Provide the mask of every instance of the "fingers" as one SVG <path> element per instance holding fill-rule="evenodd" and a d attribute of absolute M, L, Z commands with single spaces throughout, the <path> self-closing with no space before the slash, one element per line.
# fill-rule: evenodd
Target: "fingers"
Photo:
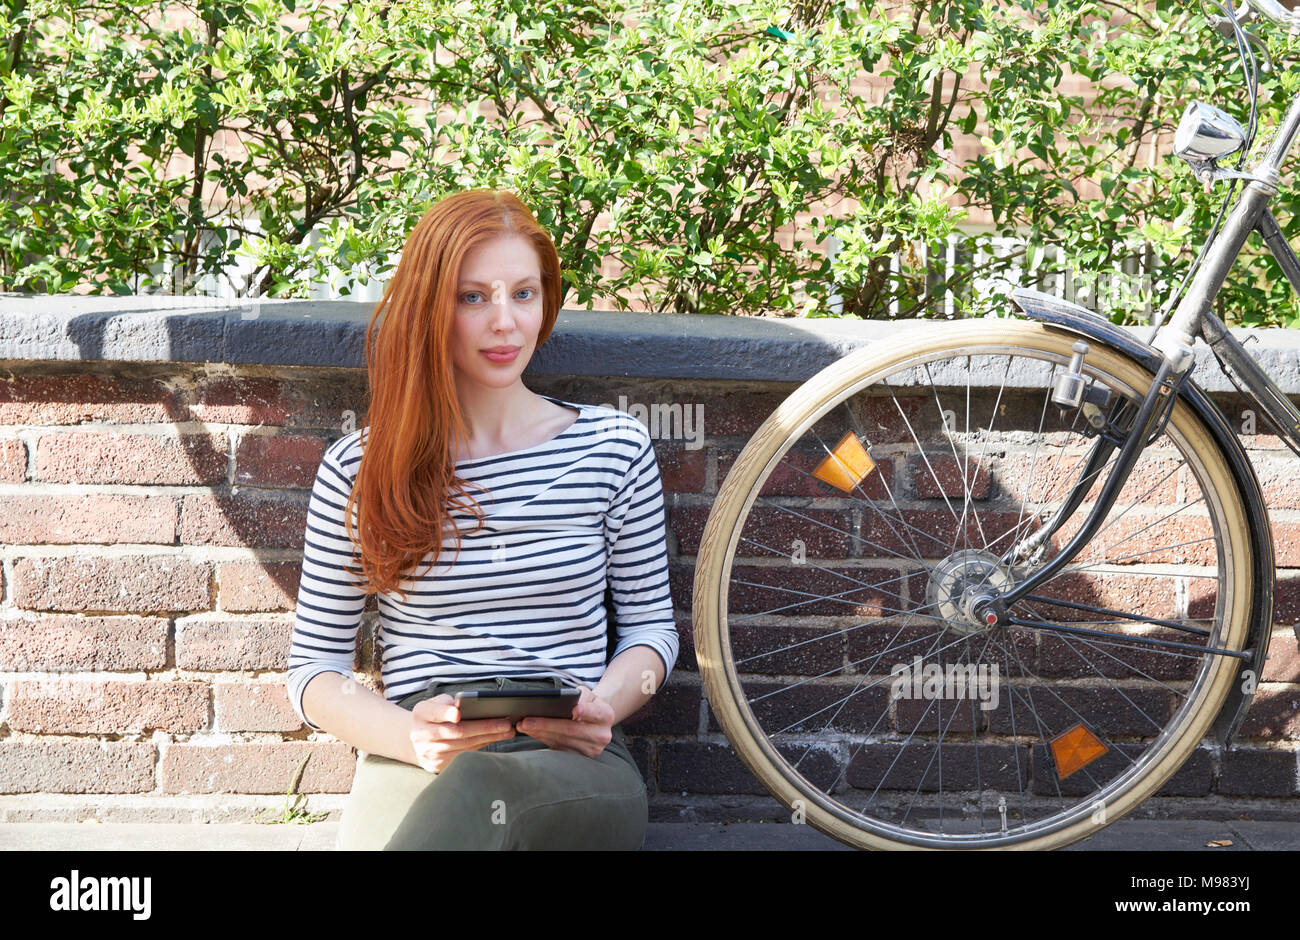
<path fill-rule="evenodd" d="M 584 695 L 575 706 L 573 717 L 575 721 L 593 722 L 599 724 L 613 724 L 615 715 L 613 707 L 608 701 L 593 693 L 589 695 Z"/>
<path fill-rule="evenodd" d="M 602 723 L 607 720 L 612 722 L 613 710 L 608 704 L 594 698 L 586 702 L 581 701 L 574 707 L 574 721 Z"/>
<path fill-rule="evenodd" d="M 425 720 L 416 722 L 411 731 L 413 740 L 439 741 L 484 739 L 488 741 L 512 737 L 515 732 L 514 723 L 509 719 L 477 719 L 468 721 L 450 722 L 432 722 Z"/>
<path fill-rule="evenodd" d="M 526 718 L 517 723 L 519 730 L 555 749 L 572 751 L 593 758 L 599 756 L 612 739 L 611 727 L 606 724 L 571 721 L 566 719 Z"/>
<path fill-rule="evenodd" d="M 428 722 L 447 722 L 452 723 L 459 722 L 459 712 L 454 698 L 450 694 L 443 693 L 431 698 L 418 702 L 412 710 L 412 714 Z"/>
<path fill-rule="evenodd" d="M 459 735 L 450 736 L 442 739 L 450 744 L 462 744 L 467 747 L 476 748 L 497 740 L 503 740 L 513 738 L 516 734 L 516 729 L 512 726 L 508 726 L 504 729 L 488 731 L 479 734 Z"/>
<path fill-rule="evenodd" d="M 496 741 L 513 738 L 517 732 L 507 721 L 505 730 L 498 729 L 479 734 L 465 734 L 465 724 L 500 724 L 495 721 L 485 721 L 457 724 L 432 724 L 422 728 L 412 730 L 411 737 L 418 764 L 425 770 L 436 773 L 443 771 L 458 754 L 484 747 Z"/>

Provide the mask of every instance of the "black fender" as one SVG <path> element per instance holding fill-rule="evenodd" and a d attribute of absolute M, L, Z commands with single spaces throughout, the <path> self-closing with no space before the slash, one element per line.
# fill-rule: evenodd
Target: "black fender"
<path fill-rule="evenodd" d="M 1210 731 L 1217 744 L 1230 748 L 1259 683 L 1272 632 L 1275 585 L 1274 545 L 1269 519 L 1256 474 L 1246 452 L 1221 411 L 1190 378 L 1183 382 L 1179 394 L 1204 423 L 1226 459 L 1244 501 L 1251 540 L 1255 548 L 1252 575 L 1253 591 L 1252 609 L 1245 649 L 1250 650 L 1252 658 L 1240 660 L 1236 679 Z M 1038 291 L 1017 288 L 1010 298 L 1027 317 L 1064 331 L 1101 342 L 1132 358 L 1154 375 L 1163 359 L 1159 352 L 1106 319 L 1082 307 Z"/>

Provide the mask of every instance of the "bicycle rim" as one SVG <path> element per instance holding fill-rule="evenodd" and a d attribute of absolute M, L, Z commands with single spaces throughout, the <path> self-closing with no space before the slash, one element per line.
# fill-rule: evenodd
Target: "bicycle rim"
<path fill-rule="evenodd" d="M 1248 627 L 1251 553 L 1242 500 L 1227 466 L 1200 420 L 1181 402 L 1162 436 L 1147 448 L 1093 540 L 1059 574 L 1010 610 L 1022 624 L 985 628 L 962 605 L 968 587 L 1007 588 L 1034 568 L 1007 562 L 1008 550 L 1040 527 L 1080 478 L 1091 443 L 1081 411 L 1059 412 L 1048 400 L 1053 379 L 1069 361 L 1073 336 L 1017 321 L 971 321 L 858 352 L 818 374 L 783 402 L 738 456 L 713 506 L 697 557 L 694 612 L 701 675 L 715 718 L 745 764 L 794 816 L 851 845 L 875 848 L 1049 848 L 1072 842 L 1114 821 L 1157 790 L 1195 750 L 1229 689 L 1237 660 L 1218 651 L 1241 650 Z M 1118 397 L 1135 401 L 1150 383 L 1150 373 L 1108 349 L 1094 348 L 1083 372 Z M 1076 532 L 1108 472 L 1096 473 L 1087 502 L 1049 541 L 1046 561 Z"/>

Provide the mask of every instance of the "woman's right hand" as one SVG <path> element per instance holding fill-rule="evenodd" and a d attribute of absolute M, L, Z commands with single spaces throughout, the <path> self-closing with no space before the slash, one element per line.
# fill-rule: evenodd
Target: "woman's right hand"
<path fill-rule="evenodd" d="M 512 738 L 516 733 L 511 719 L 482 719 L 461 721 L 456 702 L 451 695 L 444 693 L 417 703 L 412 710 L 412 725 L 410 735 L 419 766 L 435 774 L 444 770 L 460 752 L 479 749 L 495 741 Z"/>

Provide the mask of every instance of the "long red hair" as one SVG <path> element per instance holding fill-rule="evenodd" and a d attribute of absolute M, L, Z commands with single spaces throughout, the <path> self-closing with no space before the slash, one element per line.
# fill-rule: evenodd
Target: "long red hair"
<path fill-rule="evenodd" d="M 449 345 L 457 309 L 459 275 L 465 256 L 482 244 L 502 235 L 519 235 L 531 241 L 539 260 L 544 314 L 536 345 L 540 348 L 556 321 L 562 296 L 560 260 L 551 237 L 515 193 L 501 190 L 476 189 L 457 192 L 442 198 L 425 213 L 406 241 L 398 268 L 371 317 L 365 343 L 370 399 L 362 440 L 363 453 L 345 509 L 345 531 L 358 551 L 366 594 L 396 591 L 404 572 L 431 552 L 431 569 L 440 557 L 445 527 L 452 531 L 458 557 L 461 533 L 448 519 L 453 508 L 472 512 L 481 527 L 485 515 L 454 470 L 458 442 L 469 440 L 457 393 Z M 356 530 L 352 524 L 353 506 L 356 510 Z"/>

